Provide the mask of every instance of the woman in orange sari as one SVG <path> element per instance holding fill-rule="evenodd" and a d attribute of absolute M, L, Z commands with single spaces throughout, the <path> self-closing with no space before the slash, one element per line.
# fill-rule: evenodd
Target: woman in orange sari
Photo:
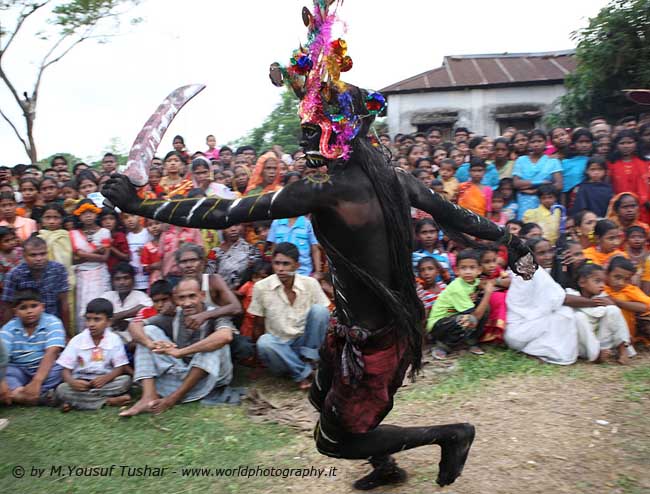
<path fill-rule="evenodd" d="M 244 197 L 272 192 L 276 191 L 282 188 L 280 184 L 280 176 L 278 168 L 279 161 L 275 153 L 269 151 L 258 158 L 256 164 L 243 195 Z M 266 240 L 259 238 L 251 224 L 246 224 L 245 231 L 245 240 L 252 245 L 256 245 L 261 240 Z"/>
<path fill-rule="evenodd" d="M 183 158 L 179 152 L 175 151 L 171 151 L 165 156 L 164 163 L 165 176 L 160 181 L 159 186 L 163 189 L 165 197 L 172 198 L 175 196 L 186 196 L 189 191 L 194 187 L 192 180 L 181 176 L 181 171 L 183 167 Z"/>
<path fill-rule="evenodd" d="M 638 196 L 631 192 L 623 192 L 616 195 L 611 199 L 607 212 L 607 218 L 619 226 L 623 232 L 630 226 L 638 226 L 644 229 L 647 235 L 650 235 L 650 226 L 639 220 L 640 201 Z M 621 246 L 625 240 L 622 238 Z"/>
<path fill-rule="evenodd" d="M 276 191 L 282 188 L 280 184 L 280 175 L 278 172 L 279 161 L 275 153 L 269 151 L 258 158 L 258 159 L 245 191 L 244 196 L 248 196 Z"/>

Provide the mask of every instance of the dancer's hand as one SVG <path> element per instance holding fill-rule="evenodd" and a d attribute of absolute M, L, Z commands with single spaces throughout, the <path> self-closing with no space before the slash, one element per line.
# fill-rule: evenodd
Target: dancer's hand
<path fill-rule="evenodd" d="M 142 201 L 138 196 L 136 189 L 127 176 L 119 174 L 113 174 L 109 180 L 104 185 L 102 189 L 102 193 L 108 201 L 109 201 L 115 206 L 119 207 L 122 211 L 130 213 L 136 213 Z"/>

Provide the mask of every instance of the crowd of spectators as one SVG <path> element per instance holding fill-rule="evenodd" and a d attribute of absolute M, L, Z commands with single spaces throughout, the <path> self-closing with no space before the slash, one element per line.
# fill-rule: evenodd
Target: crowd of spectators
<path fill-rule="evenodd" d="M 123 406 L 122 415 L 163 411 L 181 402 L 227 400 L 235 362 L 293 378 L 299 389 L 308 389 L 333 307 L 333 290 L 327 262 L 307 216 L 235 225 L 219 231 L 185 228 L 103 208 L 102 186 L 117 169 L 117 157 L 107 152 L 98 169 L 55 156 L 46 170 L 36 165 L 0 166 L 0 403 L 55 404 L 65 410 Z M 501 137 L 485 137 L 458 126 L 445 141 L 443 130 L 371 137 L 393 165 L 411 173 L 434 192 L 526 239 L 540 267 L 532 281 L 525 282 L 508 271 L 506 248 L 481 241 L 480 248 L 466 249 L 449 239 L 427 212 L 411 209 L 415 244 L 411 246 L 415 283 L 426 312 L 425 329 L 434 359 L 443 359 L 461 347 L 482 356 L 485 344 L 506 345 L 551 363 L 570 364 L 581 358 L 598 363 L 613 358 L 625 364 L 639 346 L 650 344 L 650 250 L 650 124 L 629 116 L 612 126 L 603 118 L 593 118 L 588 128 L 539 130 L 505 129 Z M 174 137 L 172 151 L 152 161 L 149 184 L 138 192 L 145 198 L 239 197 L 276 191 L 317 171 L 308 167 L 301 149 L 290 155 L 277 145 L 259 155 L 252 146 L 217 148 L 215 136 L 207 136 L 205 151 L 189 153 L 181 136 Z M 140 399 L 129 408 L 134 381 L 143 390 Z"/>

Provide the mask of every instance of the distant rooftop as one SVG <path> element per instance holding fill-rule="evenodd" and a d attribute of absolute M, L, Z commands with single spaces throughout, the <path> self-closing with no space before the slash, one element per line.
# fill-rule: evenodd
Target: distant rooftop
<path fill-rule="evenodd" d="M 475 88 L 537 84 L 561 83 L 576 67 L 575 49 L 552 52 L 458 55 L 445 56 L 442 66 L 393 84 L 381 90 L 383 94 L 436 91 Z"/>

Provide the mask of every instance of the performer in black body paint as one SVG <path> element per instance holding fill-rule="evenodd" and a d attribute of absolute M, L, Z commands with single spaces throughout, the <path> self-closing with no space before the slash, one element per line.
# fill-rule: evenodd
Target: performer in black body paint
<path fill-rule="evenodd" d="M 355 483 L 355 488 L 364 489 L 405 481 L 406 473 L 397 466 L 391 454 L 431 443 L 442 446 L 438 485 L 451 484 L 461 473 L 476 431 L 471 424 L 412 427 L 379 425 L 393 407 L 393 397 L 409 369 L 416 374 L 421 363 L 423 308 L 417 296 L 410 261 L 411 231 L 410 206 L 429 212 L 450 237 L 473 243 L 465 234 L 502 243 L 508 246 L 510 267 L 523 278 L 531 278 L 537 266 L 523 243 L 488 220 L 451 203 L 429 189 L 411 175 L 391 166 L 385 155 L 366 138 L 372 120 L 383 104 L 383 97 L 339 81 L 330 57 L 345 63 L 341 40 L 319 39 L 328 36 L 335 17 L 328 0 L 315 0 L 315 14 L 303 11 L 303 18 L 313 34 L 311 43 L 293 55 L 292 66 L 284 70 L 274 63 L 271 76 L 276 83 L 285 78 L 301 99 L 302 141 L 310 167 L 327 166 L 327 173 L 315 173 L 276 192 L 229 201 L 216 198 L 186 199 L 166 201 L 139 199 L 134 186 L 125 175 L 116 175 L 104 185 L 103 194 L 123 211 L 177 225 L 198 228 L 222 229 L 234 224 L 310 214 L 318 240 L 327 253 L 335 287 L 336 317 L 321 349 L 321 361 L 310 392 L 310 401 L 321 413 L 314 434 L 319 452 L 336 458 L 368 459 L 374 471 Z"/>

